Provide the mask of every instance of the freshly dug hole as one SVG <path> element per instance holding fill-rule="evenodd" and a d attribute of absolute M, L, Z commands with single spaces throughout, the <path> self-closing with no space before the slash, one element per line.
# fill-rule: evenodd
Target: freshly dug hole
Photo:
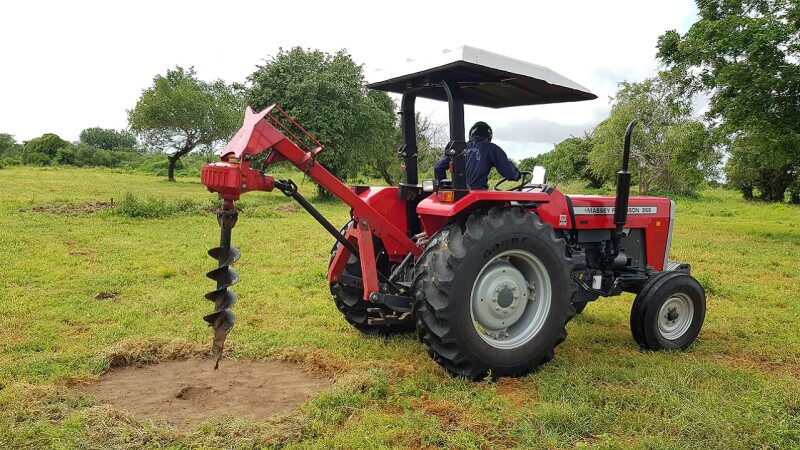
<path fill-rule="evenodd" d="M 213 370 L 214 363 L 210 360 L 189 359 L 178 361 L 168 361 L 150 365 L 140 365 L 113 369 L 102 376 L 98 382 L 80 387 L 82 391 L 94 396 L 101 402 L 128 411 L 140 420 L 164 421 L 182 429 L 194 428 L 203 421 L 231 417 L 256 421 L 266 419 L 273 415 L 290 412 L 300 404 L 323 389 L 330 387 L 333 381 L 311 375 L 290 364 L 280 362 L 260 361 L 223 360 L 218 371 Z"/>

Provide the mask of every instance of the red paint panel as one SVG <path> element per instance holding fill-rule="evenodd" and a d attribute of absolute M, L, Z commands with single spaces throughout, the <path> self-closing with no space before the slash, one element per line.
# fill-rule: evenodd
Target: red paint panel
<path fill-rule="evenodd" d="M 433 195 L 422 201 L 417 209 L 424 230 L 428 236 L 432 236 L 455 216 L 481 207 L 508 204 L 513 201 L 539 203 L 538 207 L 532 209 L 542 220 L 557 229 L 615 229 L 613 210 L 616 198 L 609 196 L 569 195 L 575 212 L 575 224 L 573 224 L 566 197 L 559 191 L 549 193 L 535 192 L 473 191 L 455 203 L 442 202 L 437 196 Z M 647 263 L 657 270 L 663 270 L 663 266 L 670 221 L 670 202 L 668 198 L 650 197 L 630 197 L 629 202 L 629 212 L 625 228 L 640 228 L 645 230 L 645 242 L 647 253 Z"/>
<path fill-rule="evenodd" d="M 368 300 L 370 295 L 374 292 L 379 292 L 379 288 L 377 276 L 377 268 L 372 236 L 369 225 L 359 224 L 356 229 L 356 234 L 358 238 L 358 244 L 359 258 L 362 271 L 363 291 L 363 299 Z"/>
<path fill-rule="evenodd" d="M 351 252 L 344 246 L 340 246 L 334 258 L 330 264 L 327 276 L 327 280 L 331 283 L 337 282 L 344 270 L 351 255 Z M 358 247 L 356 235 L 356 231 L 351 223 L 344 235 L 345 239 L 356 247 Z"/>
<path fill-rule="evenodd" d="M 451 219 L 462 213 L 476 209 L 496 205 L 510 204 L 511 201 L 528 203 L 533 202 L 546 203 L 550 201 L 550 195 L 540 192 L 494 191 L 486 191 L 474 190 L 454 203 L 442 202 L 438 195 L 431 195 L 418 204 L 417 211 L 424 230 L 427 236 L 432 236 Z"/>
<path fill-rule="evenodd" d="M 399 187 L 369 187 L 358 196 L 368 205 L 405 235 L 407 235 L 406 202 L 399 199 Z M 386 250 L 391 260 L 402 260 L 408 252 L 401 242 L 394 238 L 393 234 L 375 230 L 376 234 L 383 240 Z"/>
<path fill-rule="evenodd" d="M 665 257 L 670 221 L 670 200 L 666 198 L 652 197 L 631 197 L 629 201 L 629 211 L 625 228 L 644 229 L 647 254 L 647 263 L 657 270 L 663 270 L 663 262 Z M 611 229 L 615 228 L 613 221 L 614 217 L 613 208 L 615 201 L 615 197 L 576 195 L 569 195 L 576 213 L 577 229 Z M 593 214 L 578 214 L 582 209 Z"/>

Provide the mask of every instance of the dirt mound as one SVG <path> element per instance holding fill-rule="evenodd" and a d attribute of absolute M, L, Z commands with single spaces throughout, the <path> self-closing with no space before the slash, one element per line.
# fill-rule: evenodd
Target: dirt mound
<path fill-rule="evenodd" d="M 182 429 L 191 429 L 204 420 L 219 419 L 229 416 L 251 420 L 262 420 L 276 414 L 288 412 L 317 392 L 332 385 L 332 381 L 310 375 L 290 364 L 280 362 L 223 360 L 218 371 L 213 370 L 214 363 L 209 360 L 190 359 L 181 361 L 169 361 L 156 364 L 114 369 L 102 376 L 98 382 L 79 388 L 104 402 L 128 411 L 141 420 L 165 421 Z"/>

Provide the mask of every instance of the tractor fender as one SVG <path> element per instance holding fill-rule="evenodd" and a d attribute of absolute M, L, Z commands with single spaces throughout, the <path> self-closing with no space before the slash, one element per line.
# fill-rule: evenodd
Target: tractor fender
<path fill-rule="evenodd" d="M 495 206 L 507 206 L 521 205 L 528 209 L 532 210 L 540 216 L 543 222 L 551 224 L 555 228 L 569 228 L 573 226 L 565 195 L 554 189 L 548 189 L 544 191 L 530 191 L 526 192 L 512 191 L 471 191 L 461 198 L 454 202 L 447 202 L 443 200 L 443 195 L 432 195 L 421 201 L 417 207 L 417 212 L 426 235 L 431 236 L 453 219 L 477 209 Z"/>

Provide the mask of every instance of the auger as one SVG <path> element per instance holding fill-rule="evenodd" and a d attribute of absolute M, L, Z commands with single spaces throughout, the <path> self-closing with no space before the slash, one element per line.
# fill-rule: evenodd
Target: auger
<path fill-rule="evenodd" d="M 627 129 L 616 196 L 566 195 L 547 183 L 543 166 L 524 173 L 523 181 L 508 190 L 500 190 L 501 181 L 491 190 L 467 189 L 464 105 L 497 108 L 590 100 L 597 97 L 582 86 L 546 68 L 471 47 L 464 47 L 442 55 L 442 61 L 367 86 L 372 89 L 401 94 L 400 114 L 403 143 L 396 154 L 403 159 L 404 180 L 395 187 L 346 186 L 314 159 L 324 146 L 274 104 L 258 114 L 247 108 L 243 126 L 220 154 L 221 162 L 202 167 L 202 183 L 224 202 L 217 215 L 221 228 L 220 245 L 209 252 L 219 265 L 207 275 L 218 283 L 216 289 L 205 296 L 215 303 L 215 312 L 204 318 L 214 329 L 213 352 L 218 366 L 224 341 L 235 320 L 230 310 L 238 297 L 229 289 L 239 278 L 229 266 L 240 258 L 229 239 L 237 216 L 234 204 L 244 192 L 279 190 L 294 199 L 337 240 L 332 248 L 327 278 L 335 305 L 349 323 L 365 334 L 385 334 L 415 331 L 434 361 L 452 374 L 474 379 L 492 376 L 521 376 L 535 371 L 554 357 L 555 348 L 566 339 L 566 324 L 590 302 L 626 292 L 636 293 L 629 318 L 634 341 L 645 350 L 686 349 L 697 338 L 705 317 L 705 295 L 702 287 L 690 274 L 690 265 L 669 260 L 676 204 L 666 197 L 630 197 L 629 161 L 633 123 Z M 448 101 L 450 141 L 443 152 L 451 158 L 451 180 L 418 180 L 416 97 Z M 340 230 L 328 222 L 298 191 L 292 180 L 276 180 L 264 172 L 273 164 L 285 160 L 351 208 L 351 220 Z M 250 168 L 254 156 L 269 151 L 261 168 Z"/>
<path fill-rule="evenodd" d="M 217 282 L 216 289 L 206 294 L 205 298 L 215 303 L 214 313 L 204 316 L 204 320 L 213 328 L 214 332 L 212 355 L 215 361 L 215 371 L 218 367 L 227 335 L 235 323 L 235 317 L 230 309 L 237 301 L 237 295 L 229 288 L 237 283 L 239 279 L 237 272 L 229 266 L 239 260 L 240 256 L 239 250 L 231 244 L 231 232 L 238 218 L 238 214 L 231 200 L 223 200 L 222 206 L 216 213 L 220 229 L 220 245 L 207 251 L 209 255 L 218 261 L 218 267 L 208 272 L 207 277 Z"/>

